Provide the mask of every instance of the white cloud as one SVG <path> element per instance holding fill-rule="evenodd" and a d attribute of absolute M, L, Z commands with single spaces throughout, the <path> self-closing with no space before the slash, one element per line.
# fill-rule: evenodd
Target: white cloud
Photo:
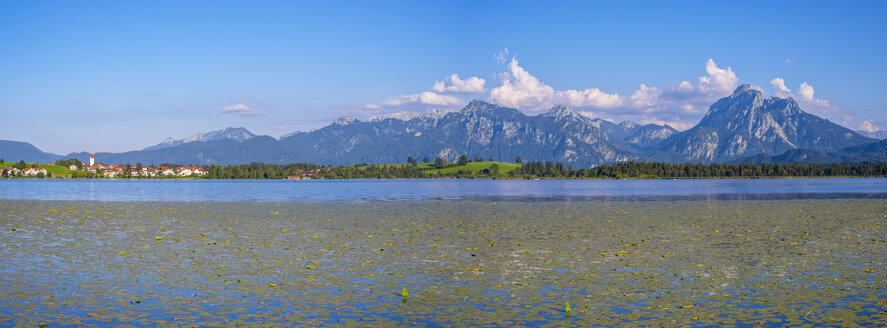
<path fill-rule="evenodd" d="M 653 86 L 643 84 L 627 98 L 615 93 L 609 94 L 597 88 L 589 88 L 581 90 L 557 90 L 547 85 L 520 66 L 517 59 L 513 58 L 507 67 L 507 71 L 496 75 L 500 85 L 491 90 L 489 100 L 499 105 L 516 108 L 531 112 L 544 110 L 553 105 L 567 105 L 586 116 L 601 115 L 618 121 L 627 119 L 637 121 L 660 124 L 666 123 L 678 129 L 688 128 L 697 123 L 702 113 L 718 99 L 732 93 L 738 85 L 739 79 L 730 67 L 722 68 L 712 59 L 708 59 L 705 64 L 705 75 L 698 78 L 698 82 L 682 81 L 671 85 Z"/>
<path fill-rule="evenodd" d="M 506 62 L 509 52 L 508 48 L 506 48 L 502 51 L 501 51 L 495 55 L 494 54 L 494 58 L 498 64 L 503 64 Z"/>
<path fill-rule="evenodd" d="M 249 106 L 242 103 L 237 104 L 223 107 L 221 113 L 234 114 L 244 116 L 258 116 L 265 115 L 265 112 Z"/>
<path fill-rule="evenodd" d="M 879 131 L 879 128 L 874 126 L 872 121 L 870 120 L 864 120 L 859 126 L 858 130 L 864 131 L 867 132 L 872 132 Z"/>
<path fill-rule="evenodd" d="M 497 75 L 500 85 L 490 91 L 489 100 L 499 105 L 531 111 L 545 110 L 554 105 L 565 105 L 576 108 L 606 108 L 621 105 L 622 100 L 618 94 L 608 94 L 596 88 L 590 88 L 582 90 L 573 90 L 557 91 L 542 82 L 519 65 L 515 57 L 508 65 L 508 71 Z"/>
<path fill-rule="evenodd" d="M 643 84 L 632 94 L 629 101 L 620 106 L 615 106 L 609 110 L 610 115 L 618 119 L 627 119 L 646 123 L 667 124 L 679 130 L 691 127 L 699 121 L 700 117 L 713 102 L 732 93 L 738 85 L 739 79 L 730 67 L 720 68 L 713 59 L 708 59 L 705 64 L 706 75 L 698 78 L 698 82 L 684 81 L 673 84 L 658 86 L 650 86 Z"/>
<path fill-rule="evenodd" d="M 814 95 L 815 92 L 813 87 L 806 82 L 804 82 L 800 85 L 799 89 L 800 99 L 807 101 L 813 101 L 815 100 Z"/>
<path fill-rule="evenodd" d="M 464 105 L 465 101 L 459 98 L 452 96 L 439 94 L 432 92 L 422 92 L 418 94 L 396 96 L 380 102 L 366 105 L 366 109 L 388 109 L 410 107 L 424 107 L 445 108 Z"/>
<path fill-rule="evenodd" d="M 773 78 L 770 82 L 774 89 L 774 96 L 785 98 L 792 96 L 791 90 L 786 87 L 785 82 L 782 78 Z"/>
<path fill-rule="evenodd" d="M 605 108 L 617 106 L 621 104 L 622 100 L 618 94 L 608 94 L 596 88 L 588 88 L 590 89 L 578 90 L 573 90 L 557 91 L 555 94 L 555 102 L 565 104 L 572 107 L 588 107 Z"/>
<path fill-rule="evenodd" d="M 774 96 L 786 98 L 787 97 L 793 97 L 802 110 L 820 116 L 830 119 L 836 122 L 846 122 L 854 119 L 853 115 L 839 106 L 829 101 L 821 99 L 815 98 L 815 91 L 812 85 L 806 82 L 801 83 L 799 87 L 797 96 L 794 95 L 789 88 L 785 85 L 785 81 L 781 78 L 775 78 L 770 82 L 774 89 Z"/>
<path fill-rule="evenodd" d="M 719 68 L 715 62 L 710 58 L 705 65 L 708 76 L 700 77 L 698 87 L 700 91 L 708 92 L 731 93 L 737 87 L 738 81 L 737 77 L 730 67 L 723 69 Z"/>
<path fill-rule="evenodd" d="M 793 62 L 789 59 L 787 58 L 783 61 L 787 64 L 791 64 Z"/>
<path fill-rule="evenodd" d="M 648 124 L 667 125 L 677 130 L 681 130 L 681 131 L 689 129 L 693 127 L 696 123 L 690 123 L 677 120 L 675 121 L 671 121 L 652 118 L 642 118 L 637 122 L 644 125 Z"/>
<path fill-rule="evenodd" d="M 819 115 L 823 115 L 838 114 L 844 112 L 841 116 L 845 119 L 852 119 L 852 116 L 845 112 L 840 108 L 825 100 L 815 98 L 815 92 L 813 86 L 806 82 L 804 82 L 799 86 L 798 93 L 799 93 L 798 102 L 802 109 L 808 112 Z"/>
<path fill-rule="evenodd" d="M 639 89 L 632 94 L 631 99 L 634 106 L 642 107 L 646 107 L 653 106 L 659 102 L 659 98 L 662 93 L 663 92 L 656 87 L 649 87 L 645 84 L 641 84 Z"/>
<path fill-rule="evenodd" d="M 443 81 L 438 81 L 433 85 L 432 90 L 438 93 L 464 93 L 477 94 L 487 92 L 484 88 L 485 80 L 475 76 L 464 80 L 460 79 L 457 74 L 452 74 Z"/>

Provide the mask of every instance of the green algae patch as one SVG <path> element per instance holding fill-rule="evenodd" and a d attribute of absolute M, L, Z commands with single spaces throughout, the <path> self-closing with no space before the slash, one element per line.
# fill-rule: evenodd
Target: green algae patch
<path fill-rule="evenodd" d="M 122 202 L 0 201 L 0 294 L 0 326 L 69 326 L 112 325 L 182 327 L 283 326 L 434 326 L 541 327 L 582 326 L 883 326 L 887 325 L 887 289 L 884 284 L 886 206 L 882 199 L 834 199 L 830 200 L 583 202 L 559 201 L 544 202 L 418 201 L 348 204 L 330 203 Z"/>

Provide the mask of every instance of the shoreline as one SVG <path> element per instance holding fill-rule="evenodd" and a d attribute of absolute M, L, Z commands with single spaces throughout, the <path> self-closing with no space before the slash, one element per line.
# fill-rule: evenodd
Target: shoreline
<path fill-rule="evenodd" d="M 661 178 L 655 177 L 635 177 L 613 178 L 591 177 L 535 177 L 531 178 L 515 177 L 434 177 L 412 178 L 393 177 L 391 178 L 333 178 L 307 179 L 295 180 L 283 178 L 284 179 L 273 179 L 269 178 L 263 179 L 218 179 L 194 177 L 172 178 L 76 178 L 54 177 L 41 178 L 31 177 L 0 177 L 0 181 L 5 180 L 93 180 L 116 181 L 174 181 L 185 180 L 194 181 L 198 180 L 213 181 L 286 181 L 290 180 L 294 182 L 309 181 L 333 181 L 356 180 L 648 180 L 652 181 L 657 180 L 768 180 L 791 179 L 825 179 L 844 178 L 848 179 L 865 178 L 887 178 L 887 176 L 880 175 L 874 176 L 846 176 L 836 175 L 834 176 L 749 176 L 725 177 L 665 177 Z"/>

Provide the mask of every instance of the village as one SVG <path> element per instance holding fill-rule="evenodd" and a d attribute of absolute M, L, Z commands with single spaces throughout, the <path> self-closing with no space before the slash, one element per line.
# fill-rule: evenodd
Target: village
<path fill-rule="evenodd" d="M 205 176 L 207 173 L 203 167 L 197 166 L 186 166 L 174 167 L 160 166 L 156 168 L 151 166 L 144 166 L 139 165 L 135 166 L 108 165 L 95 162 L 95 158 L 92 154 L 88 165 L 84 163 L 70 164 L 67 168 L 73 172 L 82 171 L 103 177 L 112 178 L 128 176 L 129 177 L 180 177 Z M 45 168 L 35 167 L 20 168 L 8 166 L 0 168 L 0 174 L 5 177 L 51 177 Z M 52 162 L 47 165 L 55 165 Z"/>

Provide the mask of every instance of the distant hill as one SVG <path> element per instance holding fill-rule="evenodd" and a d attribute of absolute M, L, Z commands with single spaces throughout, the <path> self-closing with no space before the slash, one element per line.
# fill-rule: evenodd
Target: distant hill
<path fill-rule="evenodd" d="M 864 131 L 858 130 L 855 132 L 857 132 L 864 136 L 875 139 L 882 140 L 887 139 L 887 130 L 870 131 Z"/>
<path fill-rule="evenodd" d="M 195 141 L 175 146 L 143 151 L 134 151 L 119 153 L 73 153 L 63 157 L 68 158 L 77 158 L 83 161 L 88 161 L 89 155 L 95 155 L 96 161 L 107 164 L 129 164 L 141 163 L 145 165 L 167 163 L 208 165 L 217 164 L 225 165 L 238 164 L 247 164 L 253 162 L 260 162 L 270 164 L 282 164 L 293 163 L 298 160 L 292 155 L 291 150 L 284 146 L 277 140 L 268 136 L 258 136 L 242 141 L 227 139 L 212 141 Z"/>
<path fill-rule="evenodd" d="M 0 140 L 0 159 L 9 162 L 16 162 L 24 160 L 25 162 L 32 163 L 48 163 L 53 162 L 60 158 L 60 156 L 55 154 L 43 152 L 31 144 L 24 142 L 4 140 Z"/>
<path fill-rule="evenodd" d="M 881 162 L 887 162 L 887 140 L 882 140 L 876 142 L 849 147 L 827 153 L 823 153 L 815 150 L 807 149 L 792 149 L 782 154 L 776 155 L 760 154 L 733 161 L 735 163 L 752 163 L 756 164 L 765 163 L 816 163 L 821 164 L 837 162 L 846 163 Z"/>

